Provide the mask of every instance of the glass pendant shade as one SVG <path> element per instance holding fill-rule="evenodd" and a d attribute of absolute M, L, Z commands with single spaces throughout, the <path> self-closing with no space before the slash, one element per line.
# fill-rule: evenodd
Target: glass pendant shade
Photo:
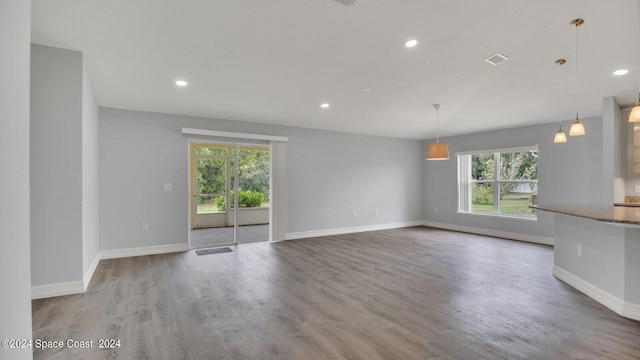
<path fill-rule="evenodd" d="M 631 122 L 640 122 L 640 100 L 639 98 L 637 105 L 633 107 L 630 113 L 628 121 Z"/>
<path fill-rule="evenodd" d="M 426 160 L 449 160 L 449 152 L 448 147 L 446 143 L 442 143 L 436 142 L 438 143 L 429 144 L 427 151 Z"/>
<path fill-rule="evenodd" d="M 439 143 L 439 112 L 440 104 L 432 104 L 437 113 L 436 142 L 437 143 L 429 144 L 426 156 L 426 160 L 449 160 L 449 154 L 448 145 L 445 143 Z"/>
<path fill-rule="evenodd" d="M 578 115 L 578 113 L 576 113 L 576 118 L 573 124 L 571 125 L 569 133 L 570 136 L 581 136 L 585 135 L 585 130 L 584 126 L 580 121 Z"/>
<path fill-rule="evenodd" d="M 575 56 L 576 68 L 575 66 L 576 72 L 576 87 L 579 85 L 578 80 L 579 79 L 578 74 L 578 27 L 584 24 L 584 19 L 580 18 L 576 18 L 570 22 L 571 26 L 574 26 L 576 30 L 575 50 L 576 52 Z M 569 132 L 569 136 L 581 136 L 585 135 L 585 129 L 583 124 L 581 123 L 577 112 L 576 117 L 574 122 L 571 126 Z"/>
<path fill-rule="evenodd" d="M 557 132 L 554 137 L 554 143 L 565 143 L 567 142 L 567 138 L 566 135 L 560 126 L 559 130 Z"/>

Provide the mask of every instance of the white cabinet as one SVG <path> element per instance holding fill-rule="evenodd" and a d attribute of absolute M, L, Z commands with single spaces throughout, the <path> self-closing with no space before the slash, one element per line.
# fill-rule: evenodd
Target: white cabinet
<path fill-rule="evenodd" d="M 622 132 L 622 139 L 621 143 L 622 147 L 621 155 L 623 177 L 630 178 L 640 177 L 640 123 L 628 123 L 629 114 L 632 108 L 627 108 L 621 109 L 622 120 L 622 124 L 621 128 Z"/>

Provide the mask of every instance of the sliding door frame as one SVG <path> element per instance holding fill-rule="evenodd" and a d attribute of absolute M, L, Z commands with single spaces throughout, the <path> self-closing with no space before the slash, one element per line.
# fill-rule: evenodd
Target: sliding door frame
<path fill-rule="evenodd" d="M 231 145 L 236 147 L 234 173 L 238 165 L 238 146 L 254 146 L 269 148 L 270 163 L 269 186 L 270 199 L 269 214 L 269 241 L 278 241 L 285 240 L 285 206 L 284 196 L 285 184 L 284 180 L 286 171 L 285 164 L 285 158 L 287 137 L 253 134 L 236 133 L 187 128 L 182 128 L 182 135 L 189 135 L 188 148 L 188 160 L 191 168 L 191 149 L 193 143 Z M 189 188 L 188 195 L 189 195 L 188 228 L 191 229 L 193 212 L 191 208 L 193 199 L 191 192 L 193 171 L 190 167 L 188 173 Z M 234 240 L 233 244 L 237 244 L 238 211 L 234 211 Z M 237 198 L 237 190 L 234 199 L 235 209 L 238 209 Z M 237 173 L 234 179 L 236 190 L 238 185 L 238 178 Z M 187 238 L 191 245 L 190 231 Z M 259 142 L 268 140 L 268 144 Z"/>

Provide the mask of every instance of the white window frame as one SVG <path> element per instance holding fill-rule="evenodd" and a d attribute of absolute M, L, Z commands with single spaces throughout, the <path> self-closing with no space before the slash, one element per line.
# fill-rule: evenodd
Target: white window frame
<path fill-rule="evenodd" d="M 537 221 L 537 212 L 531 217 L 520 216 L 500 213 L 500 184 L 509 183 L 535 183 L 537 188 L 538 180 L 504 180 L 500 179 L 501 169 L 501 153 L 527 151 L 538 152 L 538 145 L 528 146 L 470 151 L 456 152 L 458 167 L 458 213 L 485 216 L 505 217 L 522 220 Z M 493 197 L 494 195 L 493 203 L 494 209 L 493 213 L 474 213 L 472 210 L 472 184 L 489 183 L 494 185 Z M 478 154 L 494 154 L 494 170 L 495 178 L 492 180 L 472 180 L 471 157 Z"/>

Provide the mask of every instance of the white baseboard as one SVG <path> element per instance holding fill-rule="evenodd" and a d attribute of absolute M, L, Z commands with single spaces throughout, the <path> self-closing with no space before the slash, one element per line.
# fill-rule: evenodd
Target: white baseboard
<path fill-rule="evenodd" d="M 85 292 L 98 265 L 100 260 L 150 255 L 188 251 L 190 246 L 186 243 L 181 244 L 176 244 L 133 248 L 99 251 L 96 255 L 89 268 L 81 281 L 76 281 L 34 286 L 32 286 L 32 299 L 37 299 L 76 294 Z"/>
<path fill-rule="evenodd" d="M 640 305 L 624 301 L 616 296 L 588 282 L 554 264 L 553 271 L 553 275 L 564 282 L 580 291 L 620 315 L 625 317 L 640 321 Z"/>
<path fill-rule="evenodd" d="M 625 302 L 623 312 L 620 314 L 625 317 L 640 321 L 640 304 Z"/>
<path fill-rule="evenodd" d="M 189 250 L 189 243 L 181 243 L 179 244 L 163 245 L 155 246 L 131 248 L 122 249 L 106 250 L 100 251 L 100 259 L 110 259 L 130 257 L 151 255 L 178 252 L 183 252 Z"/>
<path fill-rule="evenodd" d="M 60 296 L 83 293 L 85 292 L 84 284 L 83 281 L 74 281 L 70 282 L 58 283 L 52 284 L 32 286 L 31 295 L 32 299 L 39 299 Z"/>
<path fill-rule="evenodd" d="M 509 239 L 546 245 L 554 245 L 554 239 L 552 238 L 516 233 L 508 232 L 490 229 L 480 228 L 444 223 L 429 221 L 424 221 L 422 224 L 426 226 L 462 232 Z"/>
<path fill-rule="evenodd" d="M 83 278 L 83 284 L 84 290 L 85 292 L 87 288 L 99 263 L 100 259 L 100 254 L 101 253 L 97 252 L 89 268 L 85 274 Z"/>
<path fill-rule="evenodd" d="M 371 225 L 353 227 L 339 228 L 317 230 L 298 232 L 285 233 L 285 240 L 290 240 L 326 236 L 337 235 L 362 232 L 382 230 L 407 227 L 418 226 L 423 225 L 423 221 L 419 220 L 414 221 L 410 221 L 394 223 Z"/>

